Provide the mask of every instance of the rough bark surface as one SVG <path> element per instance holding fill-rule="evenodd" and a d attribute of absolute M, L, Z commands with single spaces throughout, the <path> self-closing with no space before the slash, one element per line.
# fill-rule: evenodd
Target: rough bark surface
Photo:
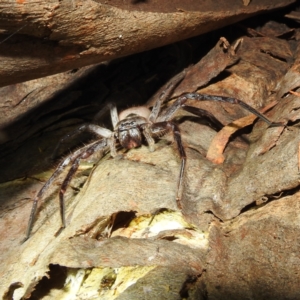
<path fill-rule="evenodd" d="M 247 6 L 241 1 L 172 1 L 104 1 L 53 0 L 49 1 L 0 1 L 0 27 L 2 31 L 3 41 L 0 45 L 0 82 L 1 86 L 45 76 L 105 61 L 169 44 L 181 40 L 220 28 L 259 13 L 288 5 L 294 2 L 293 0 L 254 0 Z M 5 40 L 7 36 L 16 32 L 15 36 Z"/>
<path fill-rule="evenodd" d="M 211 247 L 207 258 L 208 268 L 204 279 L 210 299 L 298 299 L 300 295 L 298 287 L 300 283 L 299 272 L 300 259 L 298 246 L 300 241 L 299 228 L 299 193 L 292 196 L 282 198 L 256 210 L 248 212 L 223 226 L 217 223 L 212 225 L 210 233 Z"/>

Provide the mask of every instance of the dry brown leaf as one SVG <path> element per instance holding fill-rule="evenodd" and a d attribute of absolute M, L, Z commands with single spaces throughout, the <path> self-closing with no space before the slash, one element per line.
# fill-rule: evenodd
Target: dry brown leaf
<path fill-rule="evenodd" d="M 223 154 L 225 148 L 230 138 L 236 131 L 241 129 L 253 123 L 256 118 L 257 120 L 257 117 L 253 115 L 249 115 L 249 116 L 236 120 L 222 128 L 214 138 L 207 152 L 206 158 L 212 162 L 216 164 L 220 164 L 224 162 L 225 158 Z M 261 114 L 267 111 L 271 108 L 275 106 L 277 102 L 273 103 L 271 103 L 265 108 L 260 110 Z"/>

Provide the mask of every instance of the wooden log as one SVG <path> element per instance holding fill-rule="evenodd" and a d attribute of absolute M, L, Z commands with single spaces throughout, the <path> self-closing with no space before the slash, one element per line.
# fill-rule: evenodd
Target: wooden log
<path fill-rule="evenodd" d="M 0 25 L 2 36 L 0 43 L 0 86 L 6 85 L 41 77 L 88 65 L 105 61 L 158 47 L 194 36 L 208 32 L 265 11 L 285 6 L 296 1 L 293 0 L 255 0 L 248 4 L 236 0 L 225 1 L 209 1 L 201 2 L 192 0 L 188 1 L 166 1 L 162 3 L 151 1 L 145 2 L 141 1 L 124 3 L 120 1 L 109 1 L 109 5 L 104 1 L 97 2 L 90 0 L 82 1 L 74 0 L 60 1 L 56 0 L 44 1 L 18 1 L 2 0 L 0 4 Z"/>

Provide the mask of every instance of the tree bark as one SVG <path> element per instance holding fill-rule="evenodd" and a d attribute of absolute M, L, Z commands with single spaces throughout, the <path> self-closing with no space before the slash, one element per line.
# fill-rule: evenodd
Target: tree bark
<path fill-rule="evenodd" d="M 3 36 L 0 46 L 0 82 L 1 86 L 37 78 L 128 55 L 161 46 L 211 31 L 262 12 L 285 6 L 294 2 L 293 0 L 253 0 L 248 6 L 241 1 L 183 1 L 166 1 L 162 4 L 151 1 L 137 3 L 118 1 L 110 1 L 110 6 L 104 1 L 97 2 L 90 0 L 82 1 L 72 0 L 60 1 L 56 0 L 44 1 L 20 1 L 14 2 L 6 0 L 0 2 L 0 26 Z M 16 34 L 10 38 L 9 34 Z"/>

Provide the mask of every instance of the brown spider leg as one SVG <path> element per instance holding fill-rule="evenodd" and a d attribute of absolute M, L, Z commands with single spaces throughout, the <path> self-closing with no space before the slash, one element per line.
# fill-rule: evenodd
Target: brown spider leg
<path fill-rule="evenodd" d="M 184 78 L 186 74 L 186 70 L 184 70 L 184 71 L 174 76 L 167 84 L 159 95 L 157 100 L 156 100 L 154 105 L 151 111 L 151 113 L 149 117 L 149 122 L 154 123 L 155 122 L 159 114 L 161 109 L 161 105 L 165 103 L 169 99 L 172 94 L 174 90 L 178 85 Z"/>
<path fill-rule="evenodd" d="M 107 141 L 108 140 L 104 139 L 99 142 L 92 145 L 82 153 L 76 157 L 68 173 L 61 186 L 59 194 L 60 204 L 60 212 L 62 225 L 62 229 L 66 227 L 65 214 L 65 208 L 64 195 L 68 186 L 69 186 L 70 182 L 71 181 L 79 166 L 79 164 L 82 159 L 86 159 L 91 156 L 91 155 L 97 151 L 102 150 L 104 151 L 105 147 L 107 147 Z"/>
<path fill-rule="evenodd" d="M 205 116 L 209 118 L 212 122 L 220 128 L 223 128 L 224 126 L 214 115 L 207 111 L 199 108 L 183 104 L 182 106 L 181 104 L 182 109 L 184 109 L 184 110 L 200 117 Z"/>
<path fill-rule="evenodd" d="M 159 122 L 151 125 L 149 128 L 153 136 L 161 136 L 167 133 L 168 132 L 172 131 L 173 137 L 177 145 L 177 147 L 181 161 L 180 171 L 177 186 L 176 200 L 178 208 L 181 209 L 182 207 L 181 201 L 182 193 L 182 184 L 184 176 L 186 163 L 186 154 L 182 143 L 180 131 L 178 126 L 174 123 L 170 121 L 167 121 L 163 122 Z"/>
<path fill-rule="evenodd" d="M 238 99 L 229 97 L 217 96 L 193 93 L 188 93 L 181 96 L 167 109 L 158 117 L 158 121 L 165 121 L 170 120 L 177 111 L 178 109 L 182 108 L 191 112 L 192 111 L 188 108 L 186 109 L 184 103 L 189 99 L 201 101 L 204 100 L 209 100 L 216 101 L 225 102 L 233 104 L 237 104 L 255 115 L 261 119 L 265 122 L 270 126 L 282 126 L 282 123 L 276 123 L 271 121 L 266 117 L 255 109 L 244 102 Z M 210 112 L 205 115 L 210 116 Z M 198 115 L 197 113 L 194 114 Z"/>
<path fill-rule="evenodd" d="M 226 102 L 226 103 L 237 104 L 255 115 L 265 122 L 270 126 L 271 125 L 276 127 L 277 123 L 274 123 L 258 111 L 246 103 L 241 100 L 235 98 L 219 96 L 210 95 L 194 93 L 188 93 L 179 97 L 178 100 L 180 99 L 184 103 L 187 99 L 191 99 L 200 101 L 204 100 Z M 280 126 L 282 125 L 281 123 Z"/>
<path fill-rule="evenodd" d="M 32 207 L 28 223 L 27 228 L 25 239 L 22 241 L 24 242 L 29 238 L 33 225 L 36 212 L 37 208 L 38 202 L 51 185 L 56 178 L 60 175 L 69 164 L 69 163 L 73 161 L 82 153 L 88 149 L 92 145 L 96 143 L 99 143 L 99 141 L 90 144 L 76 151 L 72 154 L 66 157 L 58 166 L 55 171 L 52 175 L 46 182 L 38 193 L 34 198 Z"/>

